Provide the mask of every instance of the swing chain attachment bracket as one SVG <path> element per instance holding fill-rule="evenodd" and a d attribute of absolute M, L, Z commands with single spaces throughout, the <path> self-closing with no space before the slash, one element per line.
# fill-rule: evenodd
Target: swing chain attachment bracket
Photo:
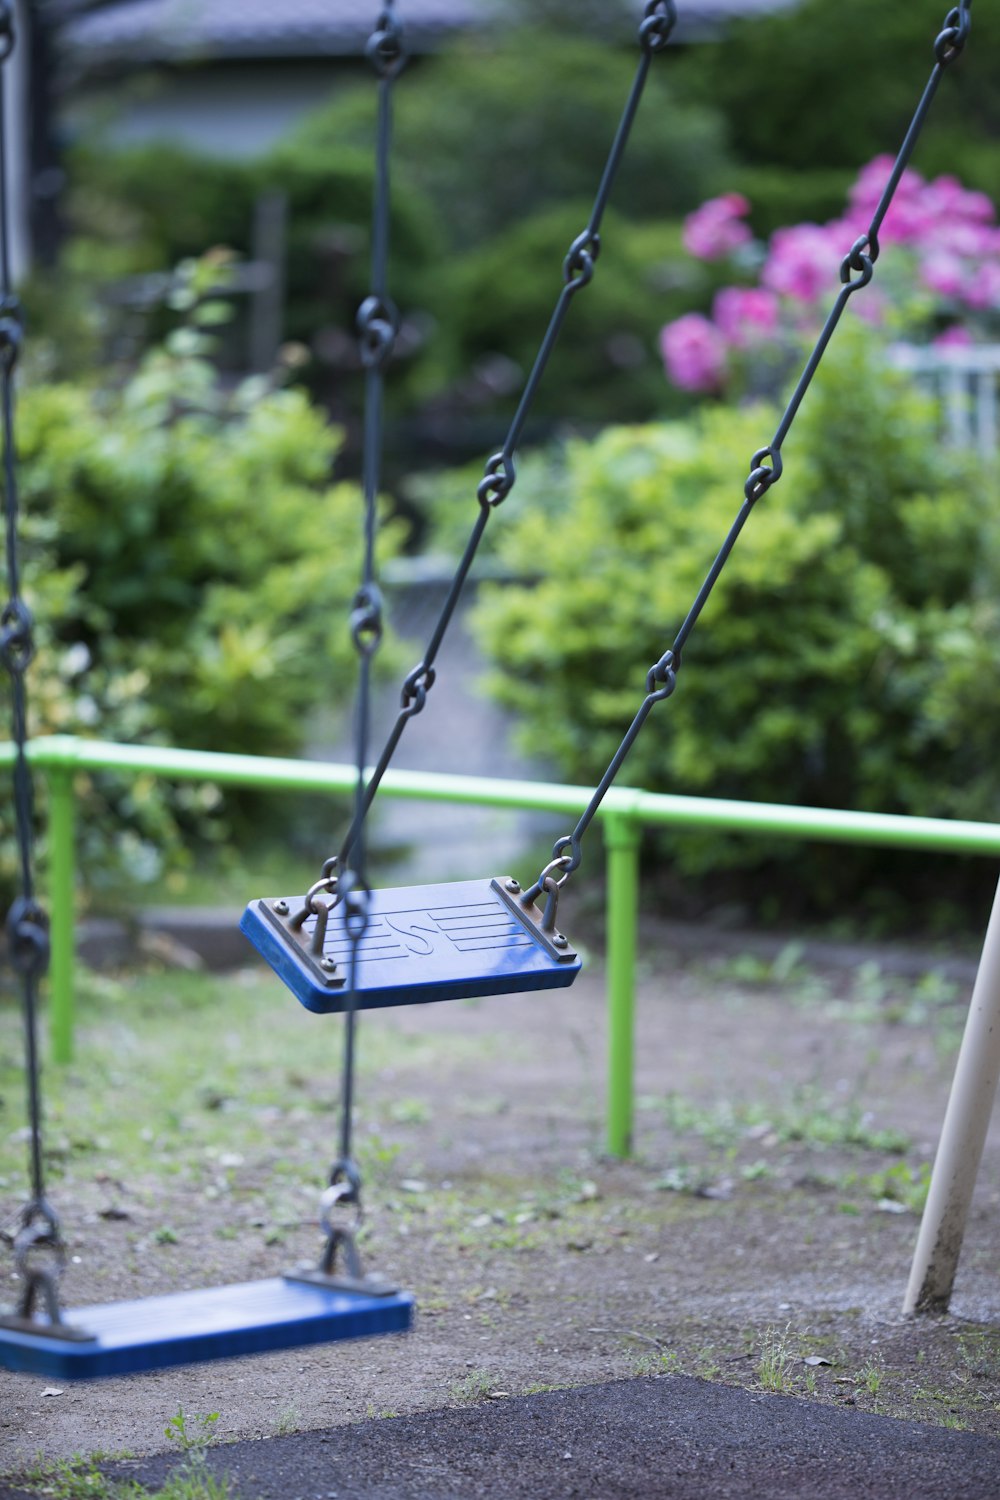
<path fill-rule="evenodd" d="M 20 1226 L 14 1238 L 14 1254 L 16 1271 L 23 1284 L 16 1310 L 12 1315 L 0 1316 L 0 1327 L 7 1330 L 75 1343 L 94 1342 L 95 1335 L 63 1321 L 59 1298 L 58 1287 L 66 1262 L 66 1253 L 57 1214 L 44 1199 L 36 1199 L 22 1209 Z M 50 1265 L 33 1264 L 37 1254 L 50 1251 L 55 1262 Z M 45 1318 L 38 1316 L 39 1305 L 44 1306 Z"/>
<path fill-rule="evenodd" d="M 299 908 L 293 913 L 286 898 L 278 898 L 260 905 L 271 921 L 289 937 L 318 970 L 325 985 L 344 985 L 345 979 L 334 959 L 323 953 L 330 916 L 342 897 L 338 867 L 338 857 L 334 856 L 324 861 L 320 877 L 307 891 Z M 315 923 L 310 936 L 305 933 L 305 923 L 310 916 L 315 917 Z M 321 899 L 323 892 L 333 897 L 329 902 Z"/>
<path fill-rule="evenodd" d="M 370 1296 L 392 1296 L 398 1289 L 376 1274 L 364 1272 L 357 1244 L 357 1236 L 363 1221 L 361 1201 L 361 1178 L 356 1166 L 351 1160 L 341 1160 L 334 1164 L 330 1174 L 330 1183 L 320 1197 L 320 1225 L 328 1237 L 318 1268 L 303 1263 L 287 1274 L 285 1279 L 314 1285 L 329 1289 L 363 1293 Z M 354 1209 L 347 1221 L 341 1221 L 340 1215 L 344 1209 Z M 338 1270 L 338 1259 L 343 1264 L 343 1271 Z"/>
<path fill-rule="evenodd" d="M 491 880 L 491 887 L 522 922 L 530 921 L 534 935 L 551 957 L 563 962 L 576 959 L 577 955 L 566 936 L 556 927 L 559 893 L 574 866 L 572 854 L 559 853 L 543 870 L 534 884 L 523 892 L 518 881 L 512 878 Z M 535 903 L 542 894 L 546 897 L 543 911 L 539 911 Z"/>

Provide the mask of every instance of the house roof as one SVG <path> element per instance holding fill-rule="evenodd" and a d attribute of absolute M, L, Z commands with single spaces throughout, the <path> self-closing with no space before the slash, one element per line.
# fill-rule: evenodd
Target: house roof
<path fill-rule="evenodd" d="M 372 28 L 377 6 L 353 0 L 120 0 L 71 17 L 63 27 L 63 44 L 88 68 L 117 63 L 179 61 L 186 58 L 280 58 L 361 54 Z M 456 31 L 486 26 L 503 6 L 503 0 L 404 0 L 397 9 L 411 51 L 433 50 Z M 681 2 L 675 39 L 692 42 L 714 34 L 732 19 L 786 8 L 799 0 L 690 0 Z M 619 0 L 623 13 L 635 6 Z"/>
<path fill-rule="evenodd" d="M 63 28 L 63 41 L 74 54 L 85 56 L 90 66 L 106 63 L 167 61 L 193 57 L 255 58 L 361 54 L 372 29 L 378 6 L 360 4 L 355 0 L 226 0 L 125 0 L 73 18 Z M 402 9 L 408 48 L 418 51 L 434 49 L 447 35 L 482 23 L 490 8 L 481 0 L 408 0 Z"/>
<path fill-rule="evenodd" d="M 716 34 L 732 20 L 755 17 L 790 8 L 802 0 L 697 0 L 693 3 L 678 0 L 679 19 L 676 34 L 678 40 L 699 40 Z"/>

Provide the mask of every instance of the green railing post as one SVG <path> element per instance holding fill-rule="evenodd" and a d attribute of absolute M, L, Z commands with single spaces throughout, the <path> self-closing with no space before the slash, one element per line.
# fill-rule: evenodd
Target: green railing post
<path fill-rule="evenodd" d="M 606 812 L 603 819 L 607 867 L 607 991 L 608 1013 L 607 1151 L 614 1157 L 628 1157 L 632 1147 L 633 1105 L 635 963 L 638 921 L 638 855 L 642 826 L 625 812 Z"/>
<path fill-rule="evenodd" d="M 641 827 L 694 827 L 873 846 L 995 856 L 1000 853 L 1000 824 L 691 797 L 611 788 L 600 812 L 607 834 L 608 884 L 608 998 L 609 1018 L 608 1149 L 615 1156 L 627 1156 L 631 1145 L 633 1096 L 632 1074 L 638 881 L 637 854 Z M 52 998 L 51 1027 L 54 1060 L 69 1061 L 73 1046 L 74 884 L 74 810 L 72 777 L 76 771 L 111 771 L 244 786 L 351 793 L 357 772 L 347 765 L 114 743 L 59 736 L 36 739 L 28 745 L 29 760 L 50 779 L 52 818 Z M 428 801 L 557 812 L 578 816 L 591 802 L 590 788 L 398 770 L 387 773 L 382 795 Z M 1 742 L 0 769 L 16 764 L 16 745 Z"/>
<path fill-rule="evenodd" d="M 51 1055 L 54 1062 L 64 1064 L 72 1061 L 74 1016 L 75 830 L 74 779 L 72 770 L 50 767 L 46 773 L 49 794 L 50 920 L 50 1025 Z"/>

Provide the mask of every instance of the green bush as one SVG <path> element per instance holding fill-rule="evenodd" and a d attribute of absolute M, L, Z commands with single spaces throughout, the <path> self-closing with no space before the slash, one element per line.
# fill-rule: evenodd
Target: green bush
<path fill-rule="evenodd" d="M 567 30 L 558 33 L 517 29 L 484 40 L 472 39 L 402 75 L 395 96 L 394 178 L 420 192 L 433 206 L 447 242 L 459 248 L 475 245 L 555 203 L 593 198 L 636 70 L 637 47 L 613 47 Z M 617 209 L 637 219 L 675 217 L 697 206 L 728 166 L 716 113 L 711 105 L 691 105 L 682 94 L 685 60 L 667 57 L 653 67 L 613 193 Z M 371 152 L 372 88 L 366 83 L 336 96 L 288 139 L 289 151 L 304 150 L 335 162 L 347 147 Z"/>
<path fill-rule="evenodd" d="M 997 501 L 995 478 L 934 440 L 935 412 L 911 386 L 873 360 L 865 334 L 845 328 L 785 445 L 785 477 L 756 508 L 687 646 L 674 697 L 656 707 L 622 772 L 622 780 L 655 790 L 906 813 L 997 819 L 1000 814 L 1000 780 L 990 748 L 1000 697 L 990 662 L 1000 628 L 997 581 L 1000 564 L 988 525 Z M 490 689 L 518 718 L 523 743 L 550 754 L 558 778 L 592 784 L 604 770 L 643 696 L 646 670 L 670 644 L 740 504 L 751 455 L 774 429 L 773 410 L 705 407 L 689 423 L 608 430 L 593 442 L 568 443 L 560 468 L 524 466 L 519 513 L 498 519 L 494 541 L 503 563 L 524 584 L 485 588 L 475 614 L 477 634 L 494 667 Z M 795 886 L 818 898 L 840 896 L 852 860 L 703 838 L 681 844 L 682 869 L 698 870 L 775 855 L 794 861 Z"/>
<path fill-rule="evenodd" d="M 799 170 L 780 166 L 750 165 L 739 168 L 733 175 L 731 184 L 751 202 L 749 221 L 756 235 L 764 240 L 781 227 L 804 222 L 827 223 L 841 214 L 854 176 L 852 172 L 838 168 L 819 168 L 812 170 Z"/>
<path fill-rule="evenodd" d="M 637 48 L 580 35 L 515 29 L 489 51 L 476 41 L 408 68 L 396 91 L 393 155 L 390 288 L 404 321 L 387 381 L 386 484 L 396 489 L 413 470 L 491 451 L 506 426 L 561 287 L 563 258 L 589 217 L 602 170 L 635 71 Z M 125 277 L 161 270 L 217 244 L 249 256 L 255 203 L 263 194 L 284 193 L 289 207 L 284 336 L 310 351 L 299 376 L 348 432 L 347 464 L 354 465 L 361 403 L 354 316 L 369 286 L 376 93 L 371 80 L 360 75 L 256 162 L 220 161 L 163 142 L 115 150 L 98 138 L 78 145 L 70 155 L 70 221 L 75 229 L 57 276 L 41 276 L 29 295 L 34 327 L 48 335 L 51 373 L 68 379 L 84 373 L 101 354 L 129 357 L 168 327 L 162 308 L 126 313 L 102 292 Z M 670 80 L 681 78 L 680 61 L 672 56 L 656 60 L 615 187 L 595 286 L 576 300 L 538 398 L 536 434 L 547 435 L 554 421 L 585 426 L 687 409 L 687 400 L 665 389 L 656 342 L 659 327 L 691 305 L 706 306 L 717 277 L 680 252 L 678 217 L 729 180 L 713 110 L 685 104 Z M 245 364 L 247 304 L 242 298 L 222 355 L 230 369 Z"/>
<path fill-rule="evenodd" d="M 747 162 L 807 171 L 828 167 L 857 169 L 878 154 L 897 151 L 934 63 L 932 45 L 949 7 L 935 0 L 884 0 L 874 8 L 865 0 L 839 0 L 833 15 L 829 0 L 804 0 L 782 12 L 764 14 L 733 23 L 720 44 L 693 48 L 684 60 L 685 87 L 697 98 L 721 111 L 728 124 L 732 148 Z M 965 183 L 994 193 L 1000 137 L 1000 110 L 993 62 L 1000 48 L 1000 17 L 993 6 L 974 8 L 972 34 L 963 59 L 952 68 L 939 89 L 930 122 L 921 139 L 916 165 L 926 173 L 958 171 Z"/>
<path fill-rule="evenodd" d="M 338 415 L 360 411 L 361 381 L 355 330 L 356 312 L 371 286 L 372 147 L 328 151 L 322 143 L 302 137 L 283 142 L 257 164 L 252 177 L 259 193 L 283 193 L 287 199 L 288 225 L 287 296 L 285 308 L 285 335 L 309 349 L 313 362 L 304 372 L 314 393 Z M 405 323 L 386 375 L 389 415 L 411 402 L 410 387 L 425 352 L 422 318 L 424 277 L 441 264 L 442 242 L 431 208 L 418 190 L 397 175 L 391 189 L 389 289 Z"/>
<path fill-rule="evenodd" d="M 723 274 L 716 268 L 695 261 L 683 251 L 679 224 L 630 222 L 609 209 L 602 230 L 602 246 L 592 283 L 574 297 L 532 408 L 534 417 L 585 425 L 646 418 L 668 410 L 686 411 L 691 400 L 666 386 L 657 341 L 663 323 L 694 307 L 707 308 Z M 560 204 L 531 217 L 456 260 L 448 277 L 428 278 L 425 301 L 438 321 L 438 336 L 422 378 L 430 391 L 453 391 L 462 411 L 493 416 L 496 435 L 510 418 L 563 285 L 562 264 L 571 243 L 587 223 L 587 203 Z"/>
<path fill-rule="evenodd" d="M 261 378 L 230 391 L 201 353 L 198 332 L 183 327 L 122 385 L 87 389 L 66 384 L 29 384 L 19 401 L 18 428 L 25 535 L 26 595 L 39 623 L 39 651 L 28 678 L 33 733 L 71 732 L 205 749 L 276 755 L 300 752 L 313 710 L 351 702 L 356 666 L 346 617 L 360 574 L 362 504 L 356 485 L 329 481 L 340 438 L 300 391 L 275 389 Z M 88 881 L 115 866 L 138 878 L 157 875 L 164 851 L 176 850 L 178 823 L 201 838 L 219 836 L 217 791 L 200 788 L 170 794 L 163 784 L 140 780 L 123 785 L 104 781 L 93 787 L 85 829 Z M 399 523 L 381 529 L 383 554 L 395 553 L 401 541 Z"/>
<path fill-rule="evenodd" d="M 252 166 L 244 161 L 216 159 L 164 141 L 128 147 L 112 147 L 102 138 L 84 139 L 71 150 L 68 158 L 71 220 L 80 232 L 100 243 L 105 255 L 111 254 L 110 271 L 164 271 L 186 256 L 200 255 L 212 245 L 223 244 L 242 252 L 248 251 L 256 185 Z"/>
<path fill-rule="evenodd" d="M 284 335 L 303 343 L 322 365 L 331 363 L 350 369 L 352 390 L 337 393 L 349 408 L 362 382 L 353 378 L 357 364 L 353 333 L 356 311 L 369 286 L 372 173 L 371 140 L 373 99 L 368 96 L 368 150 L 345 148 L 334 150 L 305 136 L 279 145 L 255 162 L 223 161 L 163 142 L 112 151 L 100 143 L 78 147 L 71 157 L 71 217 L 76 237 L 69 243 L 56 287 L 42 285 L 32 301 L 47 333 L 55 311 L 118 278 L 163 270 L 215 246 L 225 246 L 244 259 L 253 252 L 252 230 L 257 198 L 279 192 L 287 198 L 288 230 Z M 441 245 L 430 207 L 404 181 L 393 184 L 391 231 L 394 297 L 405 312 L 418 304 L 418 279 L 423 269 L 437 261 Z M 404 380 L 407 366 L 397 362 L 389 384 Z M 65 318 L 54 329 L 64 344 L 68 330 Z M 235 349 L 231 357 L 239 364 L 246 352 Z M 163 327 L 153 318 L 154 334 Z"/>

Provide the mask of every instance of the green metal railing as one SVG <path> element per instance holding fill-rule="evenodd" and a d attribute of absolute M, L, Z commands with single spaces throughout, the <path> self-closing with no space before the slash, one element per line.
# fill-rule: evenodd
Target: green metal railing
<path fill-rule="evenodd" d="M 643 829 L 652 826 L 685 827 L 951 853 L 1000 855 L 1000 825 L 649 793 L 616 786 L 608 792 L 598 814 L 604 830 L 607 875 L 606 962 L 608 1021 L 607 1098 L 607 1149 L 618 1157 L 631 1150 L 633 1108 L 635 963 L 637 932 L 639 846 Z M 357 775 L 350 766 L 312 761 L 126 745 L 61 736 L 35 739 L 29 746 L 30 763 L 46 779 L 49 795 L 51 958 L 50 1036 L 53 1061 L 64 1064 L 72 1058 L 74 1018 L 75 825 L 75 773 L 109 771 L 286 791 L 351 792 Z M 381 796 L 577 815 L 588 805 L 592 790 L 576 786 L 395 770 L 386 775 Z M 0 766 L 13 764 L 14 746 L 0 743 Z"/>

